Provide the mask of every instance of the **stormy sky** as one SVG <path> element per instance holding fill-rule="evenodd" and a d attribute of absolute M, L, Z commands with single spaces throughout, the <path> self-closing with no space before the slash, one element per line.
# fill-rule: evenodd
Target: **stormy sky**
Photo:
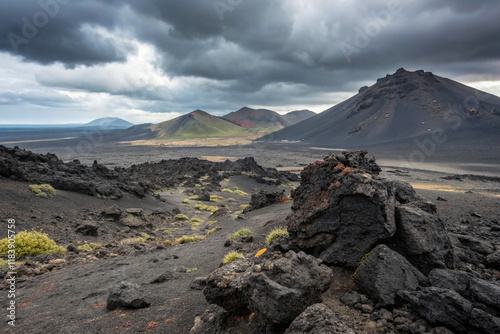
<path fill-rule="evenodd" d="M 244 106 L 269 108 L 282 113 L 298 109 L 307 109 L 320 112 L 355 94 L 361 86 L 374 84 L 377 78 L 393 73 L 401 67 L 411 70 L 425 69 L 500 96 L 500 2 L 496 0 L 374 0 L 370 1 L 282 0 L 51 0 L 29 1 L 1 0 L 0 23 L 0 123 L 83 123 L 99 117 L 121 117 L 134 123 L 160 122 L 199 108 L 219 116 Z"/>

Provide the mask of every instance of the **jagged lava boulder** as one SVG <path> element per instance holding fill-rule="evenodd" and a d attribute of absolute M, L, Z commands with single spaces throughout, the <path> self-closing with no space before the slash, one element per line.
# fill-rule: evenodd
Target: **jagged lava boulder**
<path fill-rule="evenodd" d="M 331 270 L 327 266 L 321 264 L 321 260 L 301 252 L 297 253 L 290 251 L 283 255 L 278 252 L 259 258 L 238 260 L 216 270 L 209 275 L 204 293 L 206 300 L 210 303 L 217 304 L 233 315 L 241 315 L 255 313 L 255 321 L 261 321 L 271 326 L 284 329 L 309 306 L 322 301 L 321 295 L 329 288 L 333 278 Z"/>
<path fill-rule="evenodd" d="M 356 332 L 342 319 L 325 305 L 323 304 L 314 304 L 306 309 L 305 311 L 292 322 L 290 326 L 285 332 L 285 334 L 301 334 L 305 333 L 324 334 L 355 334 Z"/>
<path fill-rule="evenodd" d="M 419 286 L 427 283 L 427 278 L 401 255 L 384 245 L 379 245 L 373 250 L 359 266 L 354 276 L 354 281 L 361 291 L 368 294 L 380 306 L 390 306 L 394 305 L 397 292 L 401 290 L 416 290 Z"/>
<path fill-rule="evenodd" d="M 322 161 L 318 161 L 306 167 L 301 175 L 301 184 L 292 194 L 294 201 L 291 214 L 287 218 L 288 229 L 292 242 L 300 248 L 317 255 L 326 263 L 355 268 L 364 256 L 378 244 L 385 243 L 404 256 L 414 265 L 425 274 L 437 267 L 442 268 L 453 265 L 452 248 L 443 223 L 437 215 L 435 206 L 417 195 L 411 185 L 402 181 L 391 181 L 378 176 L 380 169 L 373 158 L 366 158 L 367 151 L 354 151 L 336 155 L 330 154 Z"/>

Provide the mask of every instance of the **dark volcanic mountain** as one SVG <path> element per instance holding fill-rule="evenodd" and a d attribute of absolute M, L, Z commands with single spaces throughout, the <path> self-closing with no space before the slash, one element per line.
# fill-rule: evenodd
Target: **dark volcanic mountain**
<path fill-rule="evenodd" d="M 361 88 L 357 95 L 317 115 L 299 123 L 263 137 L 262 140 L 278 140 L 301 141 L 316 145 L 334 145 L 348 148 L 392 142 L 432 134 L 453 134 L 454 138 L 477 139 L 478 134 L 497 134 L 500 129 L 500 98 L 461 84 L 457 82 L 422 71 L 410 72 L 400 68 L 396 73 L 377 80 L 373 86 Z"/>

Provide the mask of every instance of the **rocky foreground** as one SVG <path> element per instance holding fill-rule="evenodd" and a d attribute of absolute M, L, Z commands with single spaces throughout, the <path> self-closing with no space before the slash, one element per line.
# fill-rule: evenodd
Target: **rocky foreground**
<path fill-rule="evenodd" d="M 346 152 L 341 156 L 331 155 L 306 167 L 301 176 L 301 185 L 293 193 L 292 213 L 287 217 L 289 237 L 277 240 L 261 255 L 231 263 L 216 270 L 208 276 L 204 293 L 206 300 L 213 305 L 196 322 L 190 333 L 352 333 L 356 332 L 336 312 L 321 304 L 322 295 L 333 281 L 332 272 L 328 266 L 357 268 L 353 275 L 354 282 L 362 295 L 355 291 L 345 293 L 340 299 L 346 304 L 370 314 L 370 318 L 380 332 L 421 333 L 500 333 L 500 286 L 498 282 L 498 260 L 500 253 L 496 247 L 473 237 L 449 234 L 434 205 L 416 194 L 410 185 L 401 181 L 391 181 L 378 177 L 379 168 L 373 159 L 365 159 L 366 152 Z"/>
<path fill-rule="evenodd" d="M 380 177 L 380 167 L 362 151 L 332 155 L 307 166 L 301 174 L 300 185 L 292 191 L 293 205 L 287 204 L 282 185 L 298 179 L 295 175 L 261 167 L 251 157 L 232 162 L 217 163 L 191 158 L 164 161 L 111 170 L 97 163 L 87 167 L 76 161 L 65 163 L 53 155 L 40 155 L 19 149 L 0 147 L 0 181 L 10 192 L 0 192 L 3 202 L 12 199 L 18 211 L 2 212 L 2 219 L 15 213 L 25 221 L 43 221 L 45 231 L 69 250 L 64 257 L 37 256 L 19 267 L 18 287 L 20 292 L 19 328 L 31 333 L 76 333 L 140 332 L 157 333 L 326 333 L 500 333 L 500 226 L 495 217 L 484 217 L 474 212 L 469 219 L 443 219 L 434 204 L 417 194 L 409 183 Z M 31 195 L 26 183 L 50 183 L 61 192 L 54 199 L 40 199 Z M 282 236 L 267 244 L 265 238 L 270 229 L 285 225 L 289 236 Z M 163 242 L 166 237 L 172 240 L 188 233 L 199 237 L 200 242 L 171 244 Z M 248 184 L 248 194 L 223 192 L 222 185 Z M 220 262 L 229 249 L 241 252 L 245 256 L 226 265 Z M 227 237 L 243 227 L 252 229 L 253 235 L 232 239 Z M 76 246 L 98 241 L 102 245 L 88 253 Z M 212 213 L 195 208 L 200 202 L 220 206 Z M 43 209 L 30 210 L 32 203 L 45 206 L 50 213 L 45 221 Z M 143 241 L 129 244 L 120 241 L 140 237 L 146 235 Z M 174 218 L 180 214 L 197 219 L 182 221 Z M 209 203 L 213 196 L 220 197 L 219 202 Z M 253 191 L 255 185 L 270 187 Z"/>
<path fill-rule="evenodd" d="M 227 160 L 223 162 L 212 162 L 195 158 L 184 158 L 176 160 L 163 160 L 157 163 L 146 163 L 125 168 L 117 167 L 111 170 L 95 161 L 91 166 L 82 165 L 77 159 L 70 162 L 64 162 L 53 154 L 38 154 L 17 147 L 9 148 L 0 145 L 0 175 L 11 179 L 41 184 L 46 183 L 51 185 L 56 189 L 72 191 L 101 198 L 112 199 L 121 199 L 125 193 L 130 193 L 140 198 L 157 193 L 166 188 L 170 188 L 181 184 L 194 187 L 200 177 L 208 175 L 207 191 L 220 187 L 220 181 L 231 176 L 247 173 L 259 183 L 268 184 L 279 184 L 286 181 L 299 179 L 296 175 L 284 172 L 279 172 L 275 169 L 261 167 L 251 157 L 231 162 Z"/>

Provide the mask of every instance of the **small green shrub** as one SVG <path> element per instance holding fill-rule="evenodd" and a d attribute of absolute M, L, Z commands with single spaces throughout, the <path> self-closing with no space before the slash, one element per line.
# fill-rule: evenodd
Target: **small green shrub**
<path fill-rule="evenodd" d="M 248 194 L 247 193 L 242 191 L 238 189 L 236 190 L 234 190 L 233 193 L 241 196 L 248 196 Z"/>
<path fill-rule="evenodd" d="M 169 247 L 174 245 L 174 243 L 173 242 L 169 240 L 166 240 L 162 242 L 162 245 L 166 247 Z"/>
<path fill-rule="evenodd" d="M 142 244 L 147 243 L 150 237 L 147 233 L 142 232 L 141 235 L 141 237 L 129 238 L 124 239 L 119 242 L 122 244 Z"/>
<path fill-rule="evenodd" d="M 190 222 L 193 223 L 200 223 L 204 221 L 198 218 L 191 218 Z"/>
<path fill-rule="evenodd" d="M 40 231 L 30 231 L 32 232 L 24 231 L 20 232 L 16 235 L 14 244 L 15 248 L 16 259 L 26 255 L 30 255 L 34 256 L 42 254 L 65 254 L 66 249 L 56 244 L 54 240 L 50 239 L 47 234 Z M 8 255 L 9 245 L 9 238 L 0 239 L 0 255 Z"/>
<path fill-rule="evenodd" d="M 210 197 L 210 201 L 212 202 L 216 202 L 223 199 L 223 197 L 221 196 L 215 195 L 211 195 Z"/>
<path fill-rule="evenodd" d="M 180 220 L 189 220 L 189 219 L 186 215 L 182 214 L 177 214 L 175 217 L 175 219 Z"/>
<path fill-rule="evenodd" d="M 283 227 L 277 227 L 273 229 L 272 229 L 270 233 L 268 234 L 266 238 L 266 242 L 267 244 L 271 244 L 273 240 L 274 240 L 279 237 L 286 237 L 289 235 L 287 229 Z"/>
<path fill-rule="evenodd" d="M 244 255 L 235 251 L 231 251 L 231 252 L 225 255 L 222 261 L 224 265 L 225 264 L 228 264 L 238 259 L 240 259 L 244 258 Z"/>
<path fill-rule="evenodd" d="M 89 253 L 102 246 L 102 244 L 98 243 L 87 243 L 77 247 L 80 251 Z"/>
<path fill-rule="evenodd" d="M 181 202 L 187 204 L 189 203 L 189 199 L 185 199 Z"/>
<path fill-rule="evenodd" d="M 36 184 L 29 186 L 33 193 L 35 193 L 37 197 L 44 197 L 42 198 L 54 197 L 56 194 L 56 190 L 49 184 L 34 185 Z"/>
<path fill-rule="evenodd" d="M 190 196 L 189 199 L 190 200 L 194 200 L 199 198 L 199 196 L 197 195 L 192 195 L 194 196 Z"/>
<path fill-rule="evenodd" d="M 202 210 L 204 211 L 208 211 L 212 213 L 218 210 L 219 208 L 216 206 L 212 206 L 204 204 L 202 202 L 198 202 L 194 205 L 194 209 Z"/>
<path fill-rule="evenodd" d="M 216 221 L 218 220 L 211 220 L 213 221 L 208 221 L 206 224 L 207 227 L 209 227 L 218 222 Z"/>
<path fill-rule="evenodd" d="M 240 207 L 242 210 L 250 206 L 250 204 L 241 204 Z"/>
<path fill-rule="evenodd" d="M 249 229 L 245 228 L 242 228 L 233 234 L 228 236 L 228 239 L 232 239 L 241 237 L 249 235 L 253 234 L 252 233 Z"/>
<path fill-rule="evenodd" d="M 218 226 L 212 229 L 207 230 L 206 233 L 207 236 L 212 234 L 221 229 L 222 228 Z"/>
<path fill-rule="evenodd" d="M 204 238 L 199 236 L 183 236 L 175 240 L 175 244 L 184 244 L 201 240 L 205 239 Z"/>
<path fill-rule="evenodd" d="M 197 268 L 194 268 L 186 270 L 186 273 L 190 273 L 194 272 L 198 270 Z"/>

